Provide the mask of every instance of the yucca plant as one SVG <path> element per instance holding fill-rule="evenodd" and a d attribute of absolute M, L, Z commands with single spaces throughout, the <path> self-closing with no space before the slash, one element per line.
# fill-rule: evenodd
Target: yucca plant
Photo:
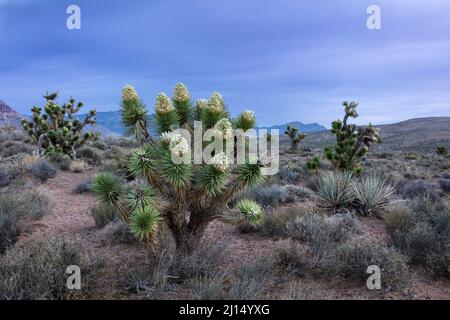
<path fill-rule="evenodd" d="M 367 215 L 377 215 L 381 214 L 389 203 L 391 195 L 395 192 L 394 186 L 384 179 L 374 174 L 362 178 L 357 181 L 353 182 L 352 187 L 355 198 L 355 204 L 360 214 Z"/>
<path fill-rule="evenodd" d="M 355 118 L 359 116 L 356 110 L 358 103 L 345 101 L 343 104 L 345 112 L 344 120 L 337 120 L 332 123 L 331 133 L 336 136 L 336 144 L 330 147 L 326 147 L 324 150 L 325 157 L 333 164 L 336 169 L 347 171 L 351 171 L 355 174 L 360 174 L 363 170 L 360 164 L 360 159 L 367 154 L 372 144 L 381 142 L 381 137 L 380 130 L 374 127 L 370 124 L 365 127 L 358 127 L 354 124 L 348 124 L 349 118 Z"/>
<path fill-rule="evenodd" d="M 252 112 L 246 110 L 235 119 L 231 119 L 220 94 L 214 93 L 209 100 L 199 100 L 193 109 L 188 89 L 182 84 L 177 84 L 172 99 L 163 93 L 158 95 L 155 105 L 156 123 L 160 135 L 155 140 L 149 139 L 146 117 L 147 113 L 137 93 L 130 85 L 123 90 L 122 115 L 123 121 L 137 140 L 142 141 L 142 147 L 134 151 L 129 160 L 129 170 L 134 176 L 143 178 L 145 182 L 129 188 L 123 188 L 118 179 L 107 173 L 100 174 L 93 183 L 93 190 L 101 201 L 113 206 L 125 222 L 129 223 L 132 230 L 137 237 L 154 243 L 162 223 L 166 223 L 174 237 L 177 248 L 188 253 L 195 249 L 209 223 L 217 218 L 227 222 L 240 223 L 246 221 L 257 223 L 261 216 L 261 209 L 257 203 L 242 200 L 234 209 L 228 205 L 239 192 L 262 181 L 261 166 L 259 161 L 245 163 L 233 166 L 225 152 L 215 152 L 208 163 L 193 165 L 191 151 L 193 144 L 189 144 L 187 139 L 173 129 L 179 128 L 192 129 L 194 120 L 201 121 L 203 130 L 212 129 L 226 141 L 233 138 L 234 129 L 248 130 L 254 127 L 256 121 Z M 172 160 L 174 155 L 184 159 L 181 163 Z"/>
<path fill-rule="evenodd" d="M 306 135 L 300 132 L 298 128 L 288 125 L 284 133 L 287 135 L 290 140 L 291 144 L 291 150 L 293 151 L 297 151 L 299 143 L 306 137 Z"/>
<path fill-rule="evenodd" d="M 340 209 L 351 205 L 355 197 L 352 186 L 353 176 L 351 172 L 333 171 L 326 171 L 319 174 L 315 182 L 315 189 L 317 196 L 321 199 L 324 206 L 331 209 L 335 212 Z"/>

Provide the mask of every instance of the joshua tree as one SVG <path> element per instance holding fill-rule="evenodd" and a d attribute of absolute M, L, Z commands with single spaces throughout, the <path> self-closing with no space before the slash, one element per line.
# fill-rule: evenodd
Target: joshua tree
<path fill-rule="evenodd" d="M 362 173 L 362 167 L 360 167 L 359 162 L 360 158 L 367 154 L 371 145 L 374 143 L 381 143 L 381 138 L 380 131 L 370 124 L 364 128 L 358 127 L 354 124 L 348 124 L 348 119 L 358 117 L 356 110 L 358 103 L 354 102 L 344 102 L 345 114 L 343 121 L 337 120 L 333 122 L 331 131 L 336 137 L 336 144 L 331 147 L 327 147 L 324 149 L 325 157 L 331 161 L 336 169 L 351 171 L 356 174 Z"/>
<path fill-rule="evenodd" d="M 446 156 L 448 154 L 448 150 L 445 146 L 441 145 L 439 146 L 437 146 L 436 151 L 437 154 L 442 156 Z"/>
<path fill-rule="evenodd" d="M 207 164 L 192 164 L 191 150 L 193 146 L 180 134 L 173 130 L 177 127 L 192 127 L 192 120 L 202 121 L 204 130 L 212 127 L 224 139 L 232 139 L 234 129 L 248 130 L 254 126 L 255 118 L 252 112 L 244 111 L 234 121 L 230 120 L 223 100 L 219 93 L 214 93 L 208 101 L 201 100 L 191 109 L 190 95 L 184 84 L 177 84 L 172 100 L 164 94 L 158 95 L 155 106 L 157 124 L 160 136 L 153 141 L 146 139 L 149 135 L 146 126 L 146 110 L 136 105 L 143 106 L 135 90 L 129 86 L 125 87 L 123 94 L 122 113 L 124 123 L 134 132 L 137 139 L 143 141 L 143 145 L 130 156 L 129 170 L 134 176 L 143 178 L 142 183 L 138 183 L 127 189 L 123 187 L 117 177 L 108 173 L 101 174 L 94 180 L 93 189 L 99 199 L 114 207 L 124 221 L 130 224 L 131 230 L 140 238 L 151 243 L 155 243 L 162 223 L 166 223 L 174 237 L 177 248 L 189 253 L 196 247 L 209 223 L 216 219 L 237 223 L 248 221 L 256 224 L 261 216 L 261 209 L 258 204 L 250 200 L 240 200 L 233 209 L 228 205 L 238 192 L 263 180 L 260 161 L 248 162 L 233 167 L 224 152 L 217 152 Z M 173 159 L 174 154 L 188 161 L 178 164 Z"/>
<path fill-rule="evenodd" d="M 56 103 L 57 93 L 47 94 L 44 97 L 47 101 L 44 107 L 44 112 L 42 115 L 42 109 L 38 107 L 31 108 L 32 114 L 32 122 L 22 118 L 22 126 L 25 131 L 38 146 L 40 153 L 48 154 L 59 153 L 67 154 L 72 158 L 76 158 L 76 149 L 89 141 L 94 135 L 90 132 L 82 134 L 84 127 L 90 124 L 94 126 L 96 111 L 91 109 L 83 121 L 74 116 L 82 107 L 84 103 L 75 104 L 75 100 L 71 98 L 68 103 L 61 106 Z"/>
<path fill-rule="evenodd" d="M 298 147 L 298 144 L 307 136 L 304 134 L 299 132 L 299 129 L 295 127 L 291 126 L 288 125 L 285 131 L 285 135 L 287 135 L 291 141 L 291 150 L 293 151 L 297 151 Z"/>

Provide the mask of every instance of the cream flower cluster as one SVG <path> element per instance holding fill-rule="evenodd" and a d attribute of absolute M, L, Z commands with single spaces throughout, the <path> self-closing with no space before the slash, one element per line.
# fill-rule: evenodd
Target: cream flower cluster
<path fill-rule="evenodd" d="M 214 112 L 219 112 L 223 110 L 224 104 L 222 96 L 219 93 L 215 92 L 214 92 L 208 102 L 208 103 L 207 107 L 209 111 Z"/>
<path fill-rule="evenodd" d="M 134 87 L 130 85 L 127 85 L 123 88 L 122 93 L 122 98 L 124 102 L 136 101 L 139 100 L 139 97 Z"/>
<path fill-rule="evenodd" d="M 172 132 L 166 132 L 161 135 L 161 139 L 169 144 L 169 150 L 174 154 L 179 155 L 177 156 L 182 156 L 186 154 L 190 151 L 190 147 L 186 139 L 180 134 Z"/>
<path fill-rule="evenodd" d="M 175 109 L 174 108 L 170 100 L 166 94 L 164 93 L 160 93 L 162 94 L 159 94 L 156 100 L 155 109 L 156 113 L 161 114 L 166 114 L 171 112 Z"/>
<path fill-rule="evenodd" d="M 228 168 L 230 166 L 230 162 L 229 159 L 224 152 L 221 152 L 217 154 L 212 158 L 210 159 L 209 164 L 212 165 L 218 170 L 222 172 L 225 172 Z"/>
<path fill-rule="evenodd" d="M 178 83 L 175 87 L 173 94 L 173 100 L 177 102 L 186 102 L 190 100 L 190 95 L 188 90 L 186 86 L 182 83 Z"/>
<path fill-rule="evenodd" d="M 165 131 L 167 132 L 163 132 L 160 136 L 161 141 L 163 141 L 165 143 L 170 144 L 170 142 L 172 138 L 172 137 L 175 133 L 171 131 Z"/>
<path fill-rule="evenodd" d="M 249 110 L 246 110 L 241 113 L 243 119 L 249 122 L 251 122 L 255 121 L 255 116 L 253 111 Z"/>
<path fill-rule="evenodd" d="M 208 102 L 206 99 L 198 99 L 196 104 L 198 108 L 203 109 L 207 108 Z"/>
<path fill-rule="evenodd" d="M 231 122 L 226 118 L 222 118 L 215 124 L 214 129 L 215 130 L 219 132 L 223 138 L 227 140 L 232 138 L 234 135 L 234 131 Z"/>

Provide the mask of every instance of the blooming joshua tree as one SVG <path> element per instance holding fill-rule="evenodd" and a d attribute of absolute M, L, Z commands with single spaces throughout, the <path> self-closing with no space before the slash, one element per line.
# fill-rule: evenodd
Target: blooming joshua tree
<path fill-rule="evenodd" d="M 166 94 L 162 93 L 157 96 L 155 105 L 156 121 L 159 137 L 150 141 L 147 129 L 147 112 L 135 90 L 130 86 L 124 87 L 122 101 L 122 114 L 123 122 L 141 143 L 142 147 L 134 151 L 129 160 L 129 171 L 136 177 L 142 178 L 143 183 L 138 183 L 129 188 L 124 188 L 117 177 L 109 173 L 100 174 L 93 182 L 93 190 L 101 201 L 113 206 L 125 222 L 129 223 L 132 231 L 140 238 L 150 243 L 156 243 L 161 225 L 165 222 L 173 235 L 177 248 L 188 253 L 195 249 L 209 223 L 216 219 L 233 223 L 241 223 L 245 221 L 256 224 L 260 221 L 262 211 L 259 205 L 253 201 L 245 199 L 240 201 L 232 209 L 229 205 L 237 193 L 250 186 L 254 186 L 263 180 L 260 162 L 252 163 L 248 162 L 238 165 L 233 165 L 225 152 L 215 152 L 207 163 L 193 164 L 191 150 L 194 146 L 183 135 L 174 130 L 178 128 L 193 128 L 193 120 L 201 121 L 203 130 L 213 129 L 224 141 L 233 137 L 233 129 L 249 130 L 254 127 L 256 121 L 253 113 L 246 110 L 235 119 L 231 119 L 220 94 L 214 92 L 209 100 L 200 100 L 192 107 L 189 91 L 183 84 L 177 84 L 171 100 Z M 182 158 L 181 164 L 173 160 L 174 156 Z"/>
<path fill-rule="evenodd" d="M 331 147 L 327 147 L 324 149 L 325 157 L 331 161 L 335 168 L 352 172 L 358 174 L 362 172 L 362 168 L 359 163 L 361 158 L 368 153 L 370 146 L 374 143 L 381 143 L 381 137 L 380 130 L 374 127 L 370 124 L 365 127 L 358 127 L 354 124 L 348 124 L 348 119 L 358 117 L 358 114 L 356 110 L 358 103 L 354 102 L 344 102 L 343 104 L 345 112 L 344 120 L 337 120 L 333 122 L 331 131 L 336 137 L 336 144 Z"/>

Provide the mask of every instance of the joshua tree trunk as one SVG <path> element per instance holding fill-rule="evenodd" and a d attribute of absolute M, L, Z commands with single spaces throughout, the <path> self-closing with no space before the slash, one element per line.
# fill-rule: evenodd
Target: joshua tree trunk
<path fill-rule="evenodd" d="M 179 212 L 176 214 L 168 214 L 166 219 L 170 230 L 174 238 L 177 250 L 190 254 L 198 245 L 209 223 L 212 219 L 199 212 L 192 213 L 189 222 L 186 221 L 184 213 L 180 214 Z"/>

